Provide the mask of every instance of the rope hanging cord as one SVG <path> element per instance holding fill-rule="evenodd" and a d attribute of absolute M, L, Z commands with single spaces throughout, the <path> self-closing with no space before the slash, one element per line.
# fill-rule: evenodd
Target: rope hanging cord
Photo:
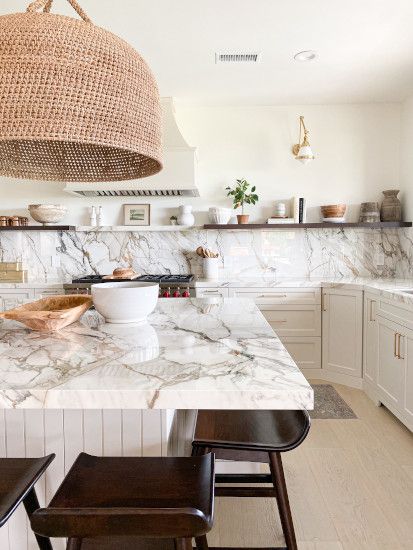
<path fill-rule="evenodd" d="M 27 8 L 26 12 L 36 12 L 43 9 L 43 12 L 48 13 L 50 12 L 52 6 L 53 0 L 36 0 L 30 4 Z M 81 7 L 76 0 L 67 0 L 73 8 L 78 14 L 85 22 L 91 23 L 90 19 Z"/>

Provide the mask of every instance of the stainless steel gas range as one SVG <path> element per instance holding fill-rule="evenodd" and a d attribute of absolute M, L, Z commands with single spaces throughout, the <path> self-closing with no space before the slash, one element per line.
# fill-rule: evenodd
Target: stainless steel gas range
<path fill-rule="evenodd" d="M 135 281 L 152 282 L 159 283 L 160 287 L 160 297 L 171 297 L 175 298 L 180 297 L 195 297 L 194 279 L 194 275 L 142 275 L 132 280 Z M 103 275 L 88 275 L 74 280 L 70 283 L 65 283 L 63 286 L 66 294 L 91 294 L 91 287 L 93 284 L 109 282 L 124 282 L 126 279 L 103 279 Z"/>

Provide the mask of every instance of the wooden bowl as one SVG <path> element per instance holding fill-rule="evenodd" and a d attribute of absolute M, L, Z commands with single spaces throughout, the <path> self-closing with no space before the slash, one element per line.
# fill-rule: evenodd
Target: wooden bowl
<path fill-rule="evenodd" d="M 115 268 L 112 274 L 113 275 L 106 275 L 102 277 L 103 279 L 108 280 L 119 280 L 123 279 L 127 280 L 131 280 L 135 279 L 140 276 L 139 274 L 135 272 L 132 268 Z"/>
<path fill-rule="evenodd" d="M 44 332 L 58 331 L 76 321 L 93 305 L 93 301 L 91 297 L 86 295 L 56 295 L 58 296 L 49 297 L 25 304 L 16 308 L 0 313 L 0 317 L 21 322 L 33 330 Z"/>
<path fill-rule="evenodd" d="M 346 211 L 346 204 L 338 204 L 334 205 L 328 205 L 322 206 L 320 207 L 323 219 L 324 218 L 340 218 L 344 216 Z"/>

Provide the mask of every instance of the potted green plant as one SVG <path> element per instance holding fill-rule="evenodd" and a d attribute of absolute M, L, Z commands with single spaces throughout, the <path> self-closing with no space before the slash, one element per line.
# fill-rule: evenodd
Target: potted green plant
<path fill-rule="evenodd" d="M 255 205 L 259 198 L 255 192 L 257 187 L 253 186 L 249 193 L 248 192 L 250 185 L 245 179 L 237 179 L 236 182 L 237 184 L 234 189 L 227 187 L 226 190 L 228 191 L 227 196 L 233 197 L 233 201 L 234 209 L 241 207 L 241 212 L 243 213 L 237 215 L 238 224 L 247 224 L 249 219 L 249 215 L 244 213 L 244 204 L 250 204 Z"/>

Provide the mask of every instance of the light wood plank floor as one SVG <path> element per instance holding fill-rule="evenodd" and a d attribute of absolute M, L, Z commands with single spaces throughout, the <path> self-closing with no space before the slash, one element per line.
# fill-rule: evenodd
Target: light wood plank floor
<path fill-rule="evenodd" d="M 377 407 L 362 391 L 333 384 L 337 390 L 353 409 L 358 418 L 351 420 L 313 420 L 309 436 L 301 447 L 283 456 L 290 498 L 300 550 L 413 550 L 413 435 L 385 407 Z M 210 546 L 258 547 L 284 545 L 274 499 L 217 499 L 215 527 L 209 537 Z"/>

